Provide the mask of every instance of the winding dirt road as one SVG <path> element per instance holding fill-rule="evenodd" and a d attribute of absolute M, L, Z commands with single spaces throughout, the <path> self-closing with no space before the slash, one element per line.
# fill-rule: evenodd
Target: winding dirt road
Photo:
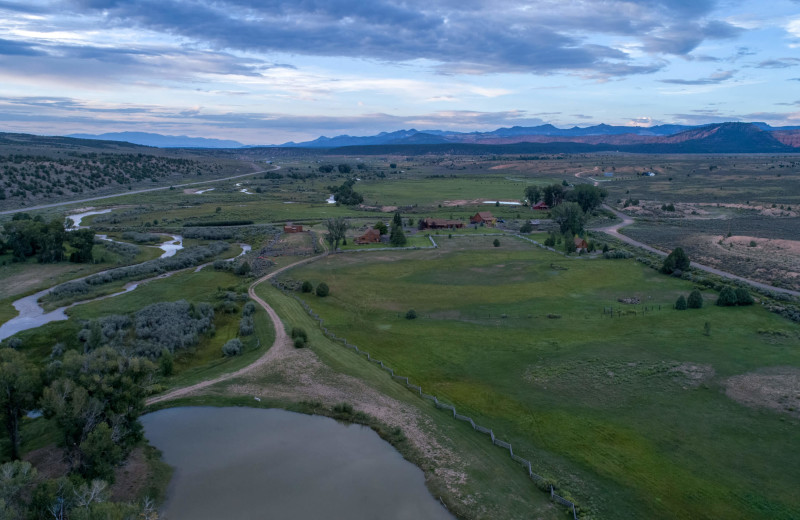
<path fill-rule="evenodd" d="M 275 330 L 275 338 L 273 343 L 262 356 L 252 363 L 234 372 L 223 374 L 213 379 L 207 380 L 185 387 L 172 390 L 164 394 L 146 399 L 146 405 L 151 405 L 185 396 L 220 382 L 241 376 L 271 361 L 293 347 L 280 319 L 274 309 L 255 293 L 255 288 L 260 284 L 288 269 L 322 258 L 322 256 L 313 256 L 281 268 L 260 278 L 251 284 L 248 289 L 249 297 L 256 302 L 267 312 Z"/>
<path fill-rule="evenodd" d="M 619 230 L 634 223 L 634 220 L 629 216 L 605 204 L 602 206 L 613 213 L 623 221 L 623 222 L 604 227 L 591 229 L 593 231 L 602 232 L 612 236 L 626 243 L 646 250 L 661 256 L 667 256 L 668 253 L 633 239 L 623 234 L 619 233 Z M 738 276 L 731 273 L 691 261 L 691 267 L 711 273 L 729 279 L 743 282 L 760 289 L 793 295 L 794 296 L 800 296 L 800 292 L 773 286 Z"/>

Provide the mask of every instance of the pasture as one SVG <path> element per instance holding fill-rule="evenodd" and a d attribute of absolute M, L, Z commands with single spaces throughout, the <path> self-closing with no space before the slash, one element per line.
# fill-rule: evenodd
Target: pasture
<path fill-rule="evenodd" d="M 707 304 L 702 310 L 676 311 L 671 308 L 678 295 L 690 292 L 692 284 L 664 276 L 631 260 L 569 259 L 508 238 L 496 249 L 488 237 L 441 239 L 439 250 L 335 256 L 286 274 L 297 280 L 325 281 L 332 289 L 329 298 L 305 297 L 331 330 L 367 351 L 439 398 L 448 401 L 513 444 L 517 453 L 532 460 L 538 472 L 554 479 L 588 511 L 605 518 L 791 518 L 800 514 L 795 488 L 800 476 L 793 446 L 798 424 L 799 396 L 793 396 L 780 413 L 743 405 L 726 396 L 733 377 L 800 363 L 800 341 L 794 325 L 759 308 L 716 308 L 712 292 L 703 293 Z M 777 343 L 764 330 L 789 330 Z M 644 305 L 626 306 L 616 299 L 638 297 Z M 404 319 L 411 308 L 420 316 L 415 320 Z M 710 335 L 704 335 L 704 323 L 710 323 Z M 613 307 L 614 317 L 602 310 Z"/>

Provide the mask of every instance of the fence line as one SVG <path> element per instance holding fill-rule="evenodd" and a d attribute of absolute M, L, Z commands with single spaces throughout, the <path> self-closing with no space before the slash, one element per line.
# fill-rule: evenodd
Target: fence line
<path fill-rule="evenodd" d="M 442 402 L 434 395 L 425 394 L 420 386 L 411 384 L 408 377 L 396 375 L 393 370 L 385 365 L 382 361 L 373 359 L 368 352 L 360 350 L 357 346 L 349 343 L 346 338 L 341 338 L 330 332 L 328 328 L 324 326 L 324 321 L 311 308 L 306 302 L 288 290 L 274 278 L 270 280 L 273 286 L 284 294 L 293 298 L 307 311 L 309 315 L 317 321 L 324 335 L 335 342 L 341 343 L 346 347 L 354 350 L 357 354 L 364 355 L 366 359 L 378 365 L 389 373 L 392 379 L 403 384 L 409 389 L 423 398 L 433 401 L 436 408 L 450 410 L 454 419 L 469 423 L 474 430 L 488 435 L 492 444 L 508 450 L 512 459 L 522 465 L 527 471 L 529 478 L 538 484 L 549 484 L 551 499 L 564 506 L 571 509 L 574 520 L 578 519 L 576 504 L 554 493 L 554 486 L 547 481 L 547 479 L 533 472 L 531 462 L 514 454 L 512 445 L 497 438 L 491 429 L 476 424 L 471 417 L 458 414 L 454 406 Z"/>

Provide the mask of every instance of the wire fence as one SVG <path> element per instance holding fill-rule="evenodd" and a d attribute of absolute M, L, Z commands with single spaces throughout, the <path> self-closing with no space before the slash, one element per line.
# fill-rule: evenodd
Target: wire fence
<path fill-rule="evenodd" d="M 353 344 L 349 343 L 347 339 L 338 337 L 325 326 L 324 321 L 307 303 L 281 284 L 278 280 L 270 279 L 272 285 L 286 295 L 294 298 L 319 325 L 324 335 L 332 341 L 340 343 L 357 354 L 365 357 L 368 361 L 377 365 L 389 374 L 392 379 L 402 384 L 407 388 L 424 399 L 432 401 L 436 408 L 450 411 L 454 419 L 469 423 L 474 430 L 487 435 L 493 444 L 507 450 L 513 460 L 521 464 L 527 472 L 530 479 L 543 489 L 548 489 L 552 500 L 570 509 L 574 520 L 578 520 L 578 508 L 575 503 L 555 493 L 555 486 L 544 477 L 533 472 L 531 461 L 514 454 L 512 444 L 497 438 L 492 429 L 479 425 L 469 416 L 458 414 L 456 409 L 453 405 L 442 402 L 436 396 L 425 393 L 421 387 L 410 382 L 408 377 L 396 374 L 393 369 L 387 366 L 380 360 L 375 359 L 366 351 Z"/>

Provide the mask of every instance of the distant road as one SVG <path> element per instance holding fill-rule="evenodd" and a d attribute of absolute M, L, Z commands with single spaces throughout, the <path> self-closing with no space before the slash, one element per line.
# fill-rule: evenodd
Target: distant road
<path fill-rule="evenodd" d="M 261 170 L 229 177 L 168 186 L 128 191 L 116 194 L 93 197 L 77 200 L 34 206 L 26 207 L 10 210 L 0 211 L 0 215 L 4 215 L 68 205 L 77 204 L 99 200 L 137 194 L 170 189 L 171 188 L 180 188 L 197 185 L 226 181 L 266 172 L 279 170 L 281 166 L 275 165 L 272 170 Z"/>
<path fill-rule="evenodd" d="M 631 245 L 641 248 L 661 256 L 667 256 L 668 253 L 633 239 L 618 232 L 622 228 L 631 225 L 634 221 L 631 217 L 609 206 L 604 204 L 603 207 L 622 219 L 622 222 L 608 226 L 594 229 L 592 231 L 603 232 Z M 773 286 L 738 276 L 715 268 L 694 262 L 690 262 L 692 267 L 729 279 L 743 282 L 757 288 L 791 295 L 800 297 L 800 291 L 796 291 Z"/>

